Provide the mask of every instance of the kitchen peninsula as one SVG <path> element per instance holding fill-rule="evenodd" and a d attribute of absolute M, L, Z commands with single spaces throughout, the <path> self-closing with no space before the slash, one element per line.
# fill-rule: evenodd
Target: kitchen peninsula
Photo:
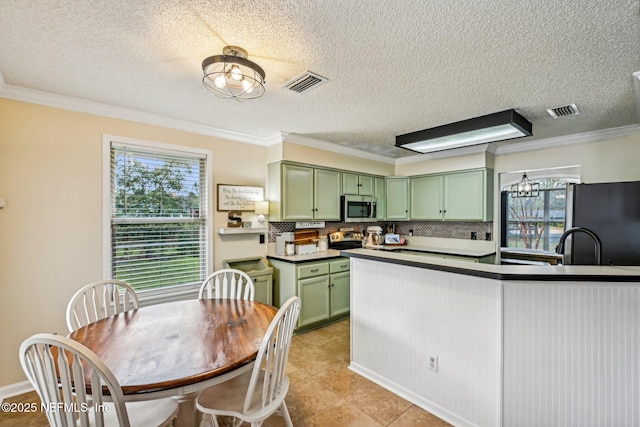
<path fill-rule="evenodd" d="M 615 426 L 640 425 L 640 368 L 640 267 L 594 266 L 531 266 L 497 265 L 431 258 L 399 252 L 355 249 L 341 252 L 351 260 L 351 369 L 378 383 L 457 426 L 535 426 L 548 425 Z"/>

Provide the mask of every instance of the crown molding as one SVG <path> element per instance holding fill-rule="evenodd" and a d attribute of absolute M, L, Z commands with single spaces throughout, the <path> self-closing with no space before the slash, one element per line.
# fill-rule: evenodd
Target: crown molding
<path fill-rule="evenodd" d="M 2 74 L 0 74 L 0 97 L 20 101 L 91 114 L 175 129 L 202 135 L 268 147 L 285 141 L 328 151 L 395 165 L 413 163 L 429 160 L 460 156 L 485 152 L 501 155 L 546 149 L 599 141 L 632 135 L 640 134 L 640 125 L 632 125 L 583 133 L 531 141 L 514 143 L 495 146 L 484 144 L 432 153 L 419 154 L 405 157 L 393 158 L 307 137 L 294 133 L 280 132 L 268 137 L 260 137 L 243 133 L 185 121 L 146 112 L 63 96 L 30 89 L 21 88 L 5 84 Z M 637 94 L 639 117 L 640 122 L 640 71 L 633 73 L 634 85 Z"/>
<path fill-rule="evenodd" d="M 214 137 L 262 146 L 270 146 L 281 142 L 281 133 L 268 137 L 260 137 L 239 132 L 203 125 L 137 110 L 114 106 L 86 100 L 7 85 L 3 81 L 0 74 L 0 97 L 20 101 L 48 106 L 73 111 L 97 115 L 179 130 Z"/>
<path fill-rule="evenodd" d="M 293 133 L 282 132 L 282 142 L 287 142 L 319 149 L 326 151 L 332 152 L 380 162 L 390 164 L 395 164 L 396 159 L 381 155 L 332 143 L 304 136 L 299 134 Z"/>
<path fill-rule="evenodd" d="M 503 145 L 496 148 L 495 156 L 507 154 L 517 153 L 556 148 L 573 145 L 595 142 L 622 137 L 631 135 L 640 134 L 640 125 L 629 125 L 620 127 L 575 134 L 544 139 L 535 141 L 510 144 Z"/>

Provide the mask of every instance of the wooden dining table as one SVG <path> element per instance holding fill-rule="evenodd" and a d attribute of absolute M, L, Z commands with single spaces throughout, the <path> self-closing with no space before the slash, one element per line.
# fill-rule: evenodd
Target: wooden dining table
<path fill-rule="evenodd" d="M 195 409 L 195 398 L 200 391 L 209 386 L 220 383 L 251 369 L 264 335 L 277 311 L 275 307 L 257 302 L 231 299 L 198 300 L 194 299 L 147 306 L 114 315 L 87 325 L 70 333 L 69 337 L 83 344 L 97 354 L 112 371 L 119 382 L 127 401 L 153 400 L 170 396 L 177 398 L 181 404 L 176 425 L 195 425 L 198 419 Z"/>

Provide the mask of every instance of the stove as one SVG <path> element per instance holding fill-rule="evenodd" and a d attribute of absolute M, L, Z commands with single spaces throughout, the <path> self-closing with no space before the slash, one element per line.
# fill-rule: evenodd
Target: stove
<path fill-rule="evenodd" d="M 362 248 L 363 242 L 363 237 L 362 233 L 358 232 L 350 231 L 338 231 L 329 233 L 328 237 L 329 239 L 329 248 L 332 249 L 341 250 L 358 248 Z"/>

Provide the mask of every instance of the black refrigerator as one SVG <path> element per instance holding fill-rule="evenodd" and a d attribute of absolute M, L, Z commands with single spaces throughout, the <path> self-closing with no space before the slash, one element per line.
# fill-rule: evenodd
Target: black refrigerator
<path fill-rule="evenodd" d="M 619 182 L 617 183 L 578 184 L 568 184 L 567 191 L 566 229 L 574 227 L 584 227 L 594 232 L 601 239 L 601 265 L 640 265 L 640 182 Z M 565 253 L 570 264 L 594 265 L 594 242 L 591 237 L 583 233 L 573 233 L 566 243 Z"/>

